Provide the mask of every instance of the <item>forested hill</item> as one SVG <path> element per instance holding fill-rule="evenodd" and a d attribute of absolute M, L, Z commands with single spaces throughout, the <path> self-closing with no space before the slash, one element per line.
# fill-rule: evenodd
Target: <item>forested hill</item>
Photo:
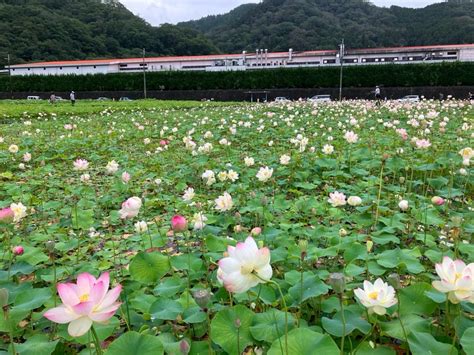
<path fill-rule="evenodd" d="M 224 15 L 211 16 L 195 21 L 181 23 L 179 27 L 196 29 L 203 33 L 223 52 L 238 52 L 244 50 L 252 51 L 256 48 L 267 48 L 272 51 L 293 49 L 302 50 L 325 48 L 335 48 L 343 37 L 350 48 L 359 48 L 385 46 L 474 43 L 474 3 L 466 4 L 440 3 L 420 9 L 403 8 L 394 6 L 390 8 L 381 8 L 362 0 L 265 0 L 261 3 L 243 5 Z"/>
<path fill-rule="evenodd" d="M 219 51 L 204 36 L 192 30 L 171 25 L 154 27 L 133 14 L 117 1 L 107 0 L 0 0 L 0 67 L 4 64 L 7 53 L 11 54 L 13 63 L 36 61 L 92 58 L 141 56 L 142 48 L 146 48 L 149 55 L 178 55 L 205 54 Z"/>

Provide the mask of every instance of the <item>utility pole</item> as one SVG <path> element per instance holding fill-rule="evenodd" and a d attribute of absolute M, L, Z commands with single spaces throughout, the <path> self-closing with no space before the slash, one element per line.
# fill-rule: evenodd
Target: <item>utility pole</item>
<path fill-rule="evenodd" d="M 343 70 L 344 58 L 345 48 L 344 39 L 342 39 L 342 43 L 340 45 L 339 59 L 340 61 L 340 76 L 339 95 L 339 101 L 343 100 L 342 99 L 342 94 L 343 76 Z"/>
<path fill-rule="evenodd" d="M 10 96 L 12 100 L 13 98 L 13 91 L 12 82 L 11 69 L 10 64 L 11 66 L 10 54 L 7 54 L 7 58 L 8 68 L 9 82 Z"/>
<path fill-rule="evenodd" d="M 143 65 L 142 63 L 143 69 L 143 91 L 144 99 L 147 99 L 147 90 L 146 73 L 146 66 L 145 59 L 146 51 L 144 47 L 143 52 Z"/>

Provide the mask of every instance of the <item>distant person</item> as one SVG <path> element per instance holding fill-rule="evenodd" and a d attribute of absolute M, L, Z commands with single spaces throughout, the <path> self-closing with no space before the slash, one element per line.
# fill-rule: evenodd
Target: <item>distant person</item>
<path fill-rule="evenodd" d="M 73 90 L 70 94 L 70 99 L 72 106 L 74 106 L 76 101 L 75 93 Z"/>
<path fill-rule="evenodd" d="M 439 101 L 443 101 L 444 99 L 444 94 L 443 93 L 439 93 Z"/>
<path fill-rule="evenodd" d="M 376 104 L 379 105 L 380 105 L 381 97 L 381 91 L 379 86 L 376 86 L 375 90 L 374 93 L 375 91 L 375 96 Z"/>
<path fill-rule="evenodd" d="M 474 94 L 470 92 L 469 91 L 468 97 L 469 95 L 469 100 L 474 100 Z"/>
<path fill-rule="evenodd" d="M 54 93 L 51 93 L 50 98 L 49 100 L 52 105 L 54 105 L 56 102 L 56 97 Z"/>

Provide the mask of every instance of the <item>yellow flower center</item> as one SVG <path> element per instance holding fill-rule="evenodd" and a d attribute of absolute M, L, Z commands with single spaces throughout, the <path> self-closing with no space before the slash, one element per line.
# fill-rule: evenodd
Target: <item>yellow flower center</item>
<path fill-rule="evenodd" d="M 243 275 L 247 275 L 252 273 L 254 269 L 253 265 L 242 265 L 241 268 L 241 272 Z"/>
<path fill-rule="evenodd" d="M 376 291 L 369 293 L 368 296 L 370 299 L 375 300 L 376 300 L 378 296 L 378 292 Z"/>
<path fill-rule="evenodd" d="M 80 302 L 87 302 L 89 299 L 89 294 L 83 294 L 83 295 L 79 297 Z"/>

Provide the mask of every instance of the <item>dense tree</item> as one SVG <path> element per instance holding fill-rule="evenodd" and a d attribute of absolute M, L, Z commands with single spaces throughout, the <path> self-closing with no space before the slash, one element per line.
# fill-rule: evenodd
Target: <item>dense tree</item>
<path fill-rule="evenodd" d="M 272 51 L 301 50 L 336 48 L 341 38 L 345 38 L 348 48 L 461 43 L 474 43 L 474 3 L 440 3 L 421 9 L 414 9 L 397 7 L 381 8 L 362 0 L 265 0 L 261 3 L 243 5 L 224 15 L 206 17 L 200 20 L 182 23 L 177 26 L 166 24 L 155 28 L 130 12 L 117 0 L 0 0 L 0 67 L 5 64 L 6 53 L 12 54 L 12 63 L 52 60 L 140 56 L 144 47 L 149 55 L 186 55 L 228 52 L 253 51 L 257 48 L 266 48 Z"/>
<path fill-rule="evenodd" d="M 259 4 L 245 4 L 224 15 L 209 16 L 199 20 L 178 24 L 182 27 L 191 28 L 202 32 L 223 52 L 236 52 L 258 48 L 267 48 L 274 51 L 293 49 L 300 50 L 335 48 L 344 36 L 349 47 L 356 48 L 383 46 L 389 46 L 474 43 L 474 3 L 441 3 L 432 5 L 422 9 L 403 8 L 394 6 L 390 8 L 381 8 L 362 0 L 265 0 Z"/>
<path fill-rule="evenodd" d="M 12 55 L 12 62 L 16 63 L 46 60 L 141 56 L 142 48 L 147 49 L 149 55 L 180 55 L 213 53 L 218 51 L 209 40 L 195 30 L 169 25 L 154 27 L 133 14 L 117 1 L 79 0 L 0 0 L 0 66 L 5 63 L 4 58 L 8 52 Z"/>

